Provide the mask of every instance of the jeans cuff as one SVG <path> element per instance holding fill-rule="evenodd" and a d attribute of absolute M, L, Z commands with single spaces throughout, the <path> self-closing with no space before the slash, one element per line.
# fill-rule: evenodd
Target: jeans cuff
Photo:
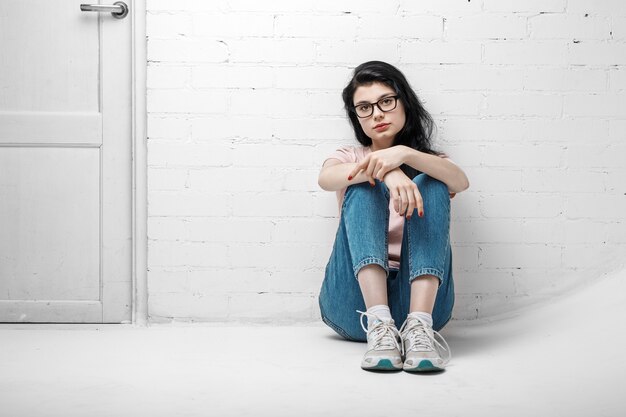
<path fill-rule="evenodd" d="M 416 271 L 416 272 L 411 274 L 411 278 L 409 279 L 409 283 L 410 283 L 418 277 L 420 276 L 427 275 L 432 275 L 436 276 L 439 280 L 439 286 L 440 286 L 443 280 L 444 275 L 444 271 L 435 268 L 431 268 L 425 267 L 426 268 L 421 268 Z"/>
<path fill-rule="evenodd" d="M 376 264 L 380 266 L 385 270 L 386 274 L 386 278 L 388 278 L 389 274 L 389 270 L 386 266 L 385 262 L 378 258 L 372 257 L 368 257 L 359 262 L 353 269 L 355 278 L 356 279 L 358 280 L 358 272 L 365 266 L 373 264 Z"/>

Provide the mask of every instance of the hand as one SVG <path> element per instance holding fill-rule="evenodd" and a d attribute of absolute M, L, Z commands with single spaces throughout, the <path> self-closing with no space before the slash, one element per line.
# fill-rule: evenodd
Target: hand
<path fill-rule="evenodd" d="M 413 211 L 417 208 L 419 217 L 424 216 L 423 200 L 416 184 L 399 168 L 395 168 L 384 176 L 383 181 L 389 190 L 393 200 L 394 208 L 398 214 L 402 216 L 406 215 L 407 220 L 411 218 Z"/>
<path fill-rule="evenodd" d="M 364 172 L 370 180 L 376 179 L 382 181 L 387 173 L 405 163 L 405 157 L 407 153 L 407 147 L 402 145 L 397 145 L 389 148 L 373 152 L 367 155 L 350 173 L 348 178 L 349 180 L 356 176 L 361 171 L 365 171 Z"/>

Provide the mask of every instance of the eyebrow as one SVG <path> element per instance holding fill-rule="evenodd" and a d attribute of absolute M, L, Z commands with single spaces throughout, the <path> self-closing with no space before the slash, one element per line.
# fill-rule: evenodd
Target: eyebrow
<path fill-rule="evenodd" d="M 396 94 L 394 93 L 386 93 L 382 95 L 375 101 L 377 102 L 382 99 L 388 96 L 392 96 Z M 353 104 L 356 106 L 360 105 L 361 104 L 370 104 L 372 103 L 364 100 L 363 100 Z"/>

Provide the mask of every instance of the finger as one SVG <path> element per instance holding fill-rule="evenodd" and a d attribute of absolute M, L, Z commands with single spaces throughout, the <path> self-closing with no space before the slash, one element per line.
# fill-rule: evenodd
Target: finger
<path fill-rule="evenodd" d="M 383 166 L 384 166 L 382 161 L 379 161 L 376 165 L 374 169 L 374 177 L 382 181 L 383 175 L 381 175 L 381 173 L 383 170 Z"/>
<path fill-rule="evenodd" d="M 380 179 L 382 182 L 382 180 L 384 177 L 389 171 L 388 167 L 383 163 L 381 163 L 376 169 L 376 177 Z"/>
<path fill-rule="evenodd" d="M 400 196 L 397 189 L 396 188 L 392 188 L 390 189 L 393 202 L 394 206 L 394 210 L 398 213 L 400 204 L 401 203 Z"/>
<path fill-rule="evenodd" d="M 400 210 L 398 214 L 404 216 L 406 213 L 407 208 L 409 200 L 408 201 L 408 196 L 405 189 L 404 188 L 400 188 L 399 193 L 401 197 L 402 200 L 400 206 Z"/>
<path fill-rule="evenodd" d="M 407 194 L 408 202 L 406 216 L 409 220 L 412 216 L 416 207 L 416 200 L 414 191 L 412 187 L 407 190 Z"/>
<path fill-rule="evenodd" d="M 367 165 L 367 158 L 366 158 L 355 166 L 353 170 L 349 173 L 348 178 L 348 180 L 351 180 L 358 175 L 359 172 L 364 169 Z"/>
<path fill-rule="evenodd" d="M 456 193 L 449 193 L 450 197 L 450 199 L 454 198 L 456 195 Z"/>
<path fill-rule="evenodd" d="M 374 177 L 374 172 L 377 161 L 370 159 L 366 169 L 365 170 L 366 174 L 371 177 Z"/>
<path fill-rule="evenodd" d="M 418 188 L 416 186 L 414 189 L 414 193 L 416 201 L 416 206 L 418 213 L 419 217 L 423 217 L 424 215 L 424 209 L 423 200 Z"/>
<path fill-rule="evenodd" d="M 376 184 L 375 178 L 371 177 L 368 177 L 368 181 L 373 188 Z"/>

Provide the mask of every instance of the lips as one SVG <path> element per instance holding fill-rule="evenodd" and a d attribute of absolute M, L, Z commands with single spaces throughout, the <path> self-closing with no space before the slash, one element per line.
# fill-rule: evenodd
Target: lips
<path fill-rule="evenodd" d="M 380 123 L 380 124 L 375 125 L 373 129 L 377 131 L 382 131 L 386 130 L 390 123 Z"/>

